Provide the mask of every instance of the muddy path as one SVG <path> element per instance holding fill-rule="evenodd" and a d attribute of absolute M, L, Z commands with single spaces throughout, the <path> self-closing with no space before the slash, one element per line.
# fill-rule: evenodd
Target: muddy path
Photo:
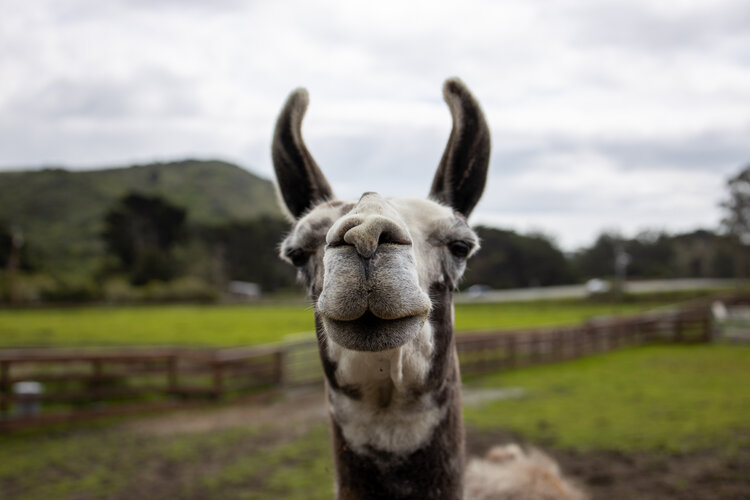
<path fill-rule="evenodd" d="M 615 500 L 644 499 L 687 500 L 750 499 L 750 448 L 740 448 L 735 450 L 711 449 L 685 453 L 608 451 L 604 450 L 586 451 L 562 450 L 547 446 L 541 447 L 558 461 L 565 473 L 584 486 L 594 499 Z M 319 391 L 300 391 L 263 401 L 217 409 L 178 412 L 165 416 L 139 419 L 124 425 L 129 430 L 141 434 L 164 436 L 217 431 L 250 424 L 276 430 L 258 439 L 285 441 L 292 439 L 314 425 L 326 424 L 328 417 L 323 394 Z M 522 436 L 502 430 L 488 432 L 468 427 L 466 431 L 467 455 L 482 456 L 490 446 L 514 442 L 532 446 Z"/>
<path fill-rule="evenodd" d="M 682 453 L 653 452 L 589 451 L 573 451 L 544 447 L 544 451 L 557 460 L 565 474 L 583 486 L 593 499 L 612 500 L 650 499 L 679 500 L 719 500 L 750 499 L 750 448 L 739 448 L 734 450 L 712 449 Z M 509 432 L 497 431 L 488 432 L 467 428 L 467 450 L 469 455 L 482 456 L 491 445 L 515 442 L 530 446 L 522 437 Z"/>
<path fill-rule="evenodd" d="M 28 437 L 20 436 L 7 442 L 27 451 L 24 461 L 36 461 L 34 476 L 65 489 L 39 489 L 39 483 L 19 475 L 0 475 L 0 498 L 102 498 L 122 499 L 139 498 L 233 498 L 253 494 L 252 498 L 286 498 L 267 489 L 273 474 L 292 474 L 299 480 L 316 481 L 331 489 L 333 478 L 327 410 L 322 390 L 272 394 L 250 401 L 236 401 L 225 406 L 186 409 L 133 418 L 100 427 L 77 427 L 65 432 L 35 434 L 33 438 L 38 448 L 29 447 Z M 565 474 L 578 482 L 596 499 L 609 500 L 642 499 L 706 500 L 723 499 L 750 499 L 750 448 L 709 449 L 684 453 L 562 450 L 545 444 L 526 442 L 522 436 L 501 430 L 483 431 L 469 427 L 465 430 L 468 456 L 481 456 L 492 446 L 514 442 L 525 446 L 537 445 L 559 462 Z M 101 489 L 86 489 L 97 469 Z M 466 402 L 475 398 L 480 404 L 488 394 L 467 392 Z M 314 498 L 331 498 L 329 488 Z"/>
<path fill-rule="evenodd" d="M 682 453 L 602 451 L 570 451 L 541 446 L 558 461 L 565 473 L 583 485 L 594 499 L 616 500 L 635 499 L 705 500 L 726 499 L 750 499 L 750 448 L 741 448 L 734 450 L 712 449 Z M 178 412 L 169 416 L 140 419 L 126 425 L 129 429 L 141 433 L 163 435 L 206 432 L 250 424 L 276 428 L 276 440 L 294 439 L 294 436 L 284 436 L 286 428 L 290 434 L 298 434 L 309 427 L 327 422 L 327 412 L 321 391 L 300 391 L 262 402 L 219 409 Z M 466 431 L 467 455 L 480 457 L 493 445 L 515 442 L 531 446 L 522 436 L 500 430 L 488 432 L 468 427 Z"/>

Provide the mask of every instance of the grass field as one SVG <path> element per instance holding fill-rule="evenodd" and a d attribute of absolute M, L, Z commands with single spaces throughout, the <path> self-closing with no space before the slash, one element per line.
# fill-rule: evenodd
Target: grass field
<path fill-rule="evenodd" d="M 683 452 L 708 447 L 750 446 L 750 347 L 725 345 L 683 345 L 679 346 L 646 346 L 558 364 L 532 367 L 475 379 L 469 385 L 480 387 L 521 387 L 527 394 L 519 399 L 499 401 L 477 408 L 466 409 L 466 423 L 482 429 L 493 429 L 499 425 L 519 433 L 534 441 L 565 448 L 589 449 L 638 450 Z"/>
<path fill-rule="evenodd" d="M 281 340 L 285 335 L 313 331 L 313 309 L 301 305 L 213 306 L 180 306 L 117 307 L 91 307 L 48 309 L 0 310 L 0 347 L 32 346 L 109 345 L 143 345 L 166 344 L 225 346 L 267 343 Z M 667 304 L 663 302 L 651 302 L 618 304 L 592 303 L 580 301 L 541 301 L 537 302 L 493 304 L 460 304 L 456 306 L 456 326 L 458 331 L 519 328 L 536 326 L 574 324 L 596 316 L 631 313 Z"/>
<path fill-rule="evenodd" d="M 697 450 L 707 450 L 707 457 L 731 457 L 712 468 L 717 483 L 706 483 L 708 477 L 691 463 L 676 481 L 688 496 L 660 496 L 655 486 L 645 485 L 649 495 L 628 492 L 614 497 L 599 489 L 601 498 L 748 498 L 744 496 L 723 496 L 712 488 L 746 482 L 746 467 L 731 456 L 737 449 L 750 447 L 750 347 L 699 345 L 639 347 L 560 364 L 518 370 L 470 380 L 467 387 L 522 387 L 527 394 L 519 399 L 498 401 L 465 409 L 469 438 L 485 440 L 493 432 L 509 430 L 531 442 L 562 454 L 568 449 L 624 451 L 631 458 L 651 452 L 647 470 L 660 482 L 669 474 L 669 460 L 679 460 Z M 134 422 L 101 424 L 92 429 L 83 427 L 0 436 L 0 497 L 24 499 L 71 498 L 230 498 L 323 499 L 332 497 L 332 462 L 325 415 L 299 417 L 297 424 L 259 424 L 235 416 L 235 424 L 227 426 L 226 408 L 194 411 L 190 426 L 184 427 L 179 416 L 163 415 L 161 426 Z M 597 469 L 610 455 L 597 455 L 583 470 Z M 701 484 L 709 484 L 708 497 L 696 494 Z M 210 421 L 206 427 L 191 425 L 194 420 Z"/>

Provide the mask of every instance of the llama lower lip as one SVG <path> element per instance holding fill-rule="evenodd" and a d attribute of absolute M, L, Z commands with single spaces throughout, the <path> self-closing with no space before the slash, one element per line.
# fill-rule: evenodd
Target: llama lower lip
<path fill-rule="evenodd" d="M 391 320 L 380 319 L 369 311 L 356 320 L 348 321 L 336 320 L 323 316 L 322 319 L 327 333 L 334 342 L 348 349 L 359 351 L 367 351 L 371 352 L 387 350 L 401 346 L 416 336 L 424 324 L 426 317 L 421 315 L 410 316 Z"/>

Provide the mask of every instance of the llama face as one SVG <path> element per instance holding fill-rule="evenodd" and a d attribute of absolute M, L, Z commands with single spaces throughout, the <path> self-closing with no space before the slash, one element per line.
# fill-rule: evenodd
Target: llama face
<path fill-rule="evenodd" d="M 343 347 L 357 351 L 382 351 L 398 347 L 415 338 L 424 326 L 432 306 L 428 290 L 438 282 L 453 288 L 463 272 L 466 260 L 478 248 L 478 239 L 461 214 L 436 202 L 418 199 L 386 199 L 375 193 L 365 193 L 356 203 L 324 202 L 315 207 L 297 222 L 281 247 L 281 257 L 298 267 L 300 277 L 307 286 L 328 338 Z"/>
<path fill-rule="evenodd" d="M 290 95 L 277 121 L 272 150 L 280 194 L 294 222 L 293 229 L 281 246 L 281 256 L 296 266 L 314 301 L 318 331 L 325 341 L 355 352 L 385 352 L 404 345 L 429 329 L 428 317 L 436 306 L 432 297 L 436 285 L 443 290 L 452 290 L 463 272 L 466 260 L 477 248 L 478 240 L 465 221 L 478 201 L 484 188 L 489 157 L 489 131 L 479 106 L 460 80 L 452 79 L 444 84 L 444 96 L 453 116 L 453 128 L 446 149 L 432 183 L 429 199 L 386 199 L 375 193 L 366 193 L 354 202 L 336 201 L 329 184 L 307 149 L 302 138 L 301 125 L 308 102 L 307 92 L 300 89 Z"/>

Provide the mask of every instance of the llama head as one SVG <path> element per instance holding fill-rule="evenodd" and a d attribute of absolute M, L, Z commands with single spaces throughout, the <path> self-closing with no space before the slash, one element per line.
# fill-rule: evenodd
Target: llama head
<path fill-rule="evenodd" d="M 478 201 L 485 185 L 490 145 L 489 131 L 479 106 L 460 79 L 449 79 L 444 86 L 444 96 L 453 117 L 453 128 L 445 151 L 433 180 L 429 199 L 396 198 L 388 199 L 369 191 L 353 202 L 336 200 L 330 186 L 304 144 L 301 133 L 301 124 L 308 102 L 306 90 L 298 89 L 290 95 L 278 119 L 273 140 L 272 153 L 281 197 L 294 221 L 292 229 L 281 245 L 281 257 L 295 265 L 314 302 L 316 318 L 327 339 L 346 349 L 372 352 L 389 350 L 404 345 L 423 331 L 433 305 L 434 288 L 453 289 L 464 271 L 466 260 L 478 249 L 478 238 L 465 221 Z"/>

